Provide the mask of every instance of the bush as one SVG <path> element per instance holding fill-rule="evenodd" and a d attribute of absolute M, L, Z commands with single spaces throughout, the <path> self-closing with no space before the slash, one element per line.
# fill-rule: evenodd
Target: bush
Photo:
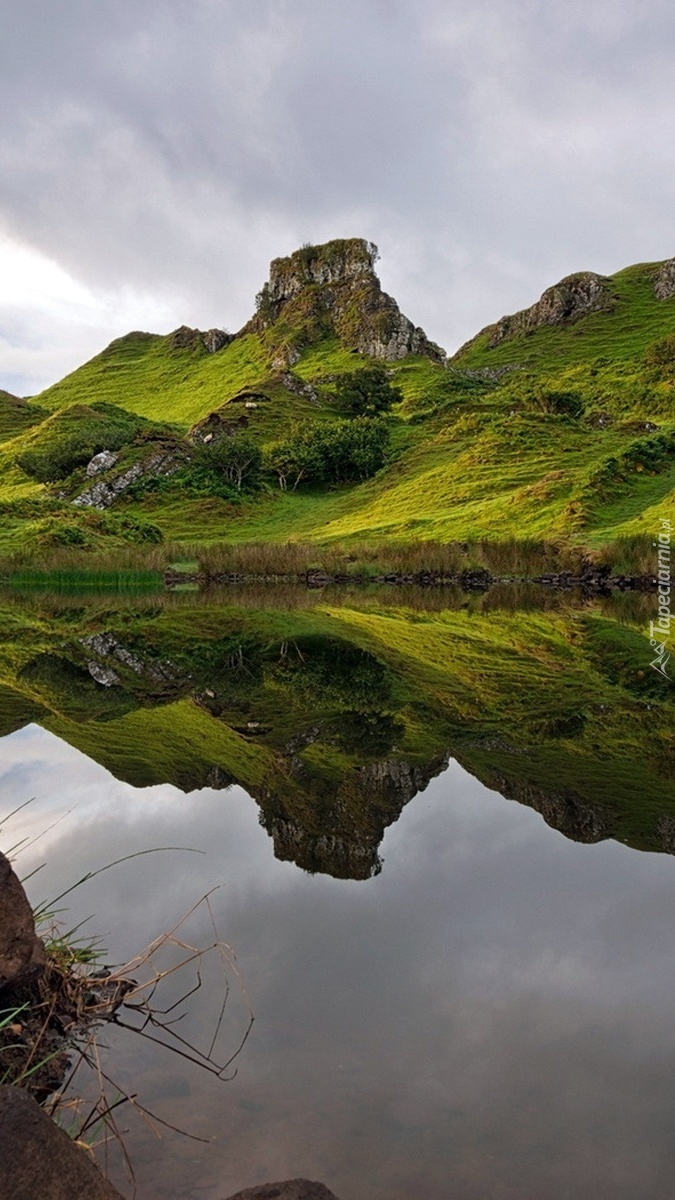
<path fill-rule="evenodd" d="M 265 461 L 266 469 L 276 474 L 281 488 L 286 491 L 289 481 L 294 491 L 301 482 L 321 483 L 330 482 L 336 483 L 369 478 L 384 464 L 390 429 L 383 419 L 360 417 L 353 420 L 339 420 L 295 429 L 288 439 L 273 444 L 266 448 Z"/>
<path fill-rule="evenodd" d="M 552 415 L 558 415 L 576 418 L 582 416 L 585 410 L 583 402 L 578 394 L 574 392 L 541 389 L 537 396 L 537 404 L 543 411 Z"/>
<path fill-rule="evenodd" d="M 389 411 L 393 405 L 402 401 L 403 397 L 401 390 L 391 384 L 386 370 L 382 366 L 376 365 L 340 375 L 335 378 L 335 393 L 337 405 L 356 416 L 375 417 Z"/>
<path fill-rule="evenodd" d="M 659 434 L 653 437 L 641 439 L 633 443 L 623 454 L 623 460 L 630 468 L 653 471 L 657 473 L 667 468 L 670 460 L 675 453 L 675 435 Z"/>
<path fill-rule="evenodd" d="M 258 482 L 262 468 L 263 454 L 257 440 L 245 433 L 222 437 L 202 448 L 197 457 L 199 464 L 217 476 L 223 477 L 240 491 L 245 480 L 249 488 Z"/>
<path fill-rule="evenodd" d="M 77 406 L 60 414 L 50 422 L 35 445 L 16 457 L 16 462 L 25 473 L 42 483 L 51 483 L 65 479 L 77 469 L 84 466 L 101 450 L 115 451 L 133 442 L 139 433 L 150 425 L 147 421 L 112 405 L 102 402 L 89 407 Z"/>
<path fill-rule="evenodd" d="M 63 525 L 50 531 L 50 540 L 53 544 L 67 546 L 76 545 L 81 546 L 86 544 L 87 539 L 84 533 L 79 527 L 72 525 Z"/>

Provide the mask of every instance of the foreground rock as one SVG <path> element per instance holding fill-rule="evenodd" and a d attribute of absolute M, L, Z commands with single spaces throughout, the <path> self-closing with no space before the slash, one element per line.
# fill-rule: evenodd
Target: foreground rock
<path fill-rule="evenodd" d="M 36 935 L 33 914 L 21 884 L 6 857 L 0 853 L 0 989 L 22 987 L 36 979 L 44 971 L 45 957 L 43 944 Z"/>
<path fill-rule="evenodd" d="M 63 1130 L 59 1129 L 31 1097 L 20 1088 L 0 1086 L 0 1196 L 5 1200 L 121 1200 L 120 1194 L 101 1175 L 86 1151 L 78 1148 Z"/>
<path fill-rule="evenodd" d="M 337 1200 L 336 1196 L 323 1184 L 303 1179 L 295 1179 L 282 1182 L 265 1184 L 241 1191 L 226 1200 Z"/>

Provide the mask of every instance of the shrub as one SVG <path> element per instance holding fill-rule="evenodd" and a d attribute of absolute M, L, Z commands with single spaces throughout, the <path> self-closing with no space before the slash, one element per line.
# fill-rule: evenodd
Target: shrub
<path fill-rule="evenodd" d="M 290 481 L 294 491 L 301 482 L 321 483 L 326 482 L 347 482 L 371 477 L 384 464 L 390 429 L 383 419 L 360 417 L 353 420 L 338 420 L 295 429 L 289 438 L 268 446 L 265 455 L 266 468 L 277 475 L 280 487 L 285 491 Z"/>
<path fill-rule="evenodd" d="M 50 539 L 53 544 L 66 546 L 75 545 L 81 546 L 86 544 L 86 536 L 80 528 L 74 525 L 62 525 L 50 531 Z"/>
<path fill-rule="evenodd" d="M 256 440 L 248 434 L 241 433 L 223 437 L 205 446 L 199 456 L 201 463 L 217 475 L 221 475 L 240 491 L 245 480 L 249 487 L 257 484 L 262 468 L 263 454 L 260 446 Z"/>
<path fill-rule="evenodd" d="M 653 437 L 641 439 L 633 443 L 624 453 L 622 457 L 626 464 L 634 469 L 641 469 L 659 472 L 667 468 L 670 459 L 675 453 L 675 435 L 659 434 Z"/>
<path fill-rule="evenodd" d="M 400 389 L 392 385 L 387 372 L 382 366 L 376 365 L 336 376 L 335 381 L 335 394 L 338 405 L 355 416 L 375 417 L 389 411 L 393 405 L 402 401 L 403 395 Z"/>
<path fill-rule="evenodd" d="M 584 412 L 584 403 L 578 394 L 574 392 L 541 389 L 537 397 L 538 403 L 542 410 L 547 413 L 575 418 L 582 416 Z"/>
<path fill-rule="evenodd" d="M 89 407 L 77 406 L 58 415 L 42 433 L 39 442 L 18 456 L 15 462 L 29 475 L 42 483 L 56 482 L 67 478 L 72 472 L 88 463 L 94 455 L 105 449 L 115 451 L 132 442 L 150 424 L 143 419 L 107 403 L 101 402 Z"/>

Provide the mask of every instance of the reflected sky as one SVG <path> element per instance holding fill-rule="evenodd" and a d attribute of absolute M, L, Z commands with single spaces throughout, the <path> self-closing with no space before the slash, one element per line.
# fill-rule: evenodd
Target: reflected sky
<path fill-rule="evenodd" d="M 258 1181 L 302 1175 L 324 1180 L 342 1200 L 485 1200 L 555 1200 L 591 1196 L 600 1200 L 670 1196 L 675 1157 L 673 1131 L 675 1104 L 675 863 L 670 856 L 637 853 L 617 844 L 576 845 L 546 826 L 537 814 L 489 791 L 454 763 L 405 809 L 383 840 L 384 873 L 359 882 L 312 876 L 276 859 L 254 802 L 239 788 L 182 794 L 168 784 L 141 790 L 126 785 L 51 735 L 32 725 L 2 742 L 0 784 L 3 849 L 31 837 L 16 859 L 22 876 L 43 865 L 26 884 L 34 904 L 53 897 L 87 871 L 136 851 L 159 846 L 186 847 L 129 861 L 80 886 L 67 900 L 69 924 L 93 913 L 92 932 L 101 934 L 113 962 L 126 958 L 171 924 L 210 888 L 218 932 L 232 946 L 257 1018 L 232 1082 L 222 1083 L 127 1036 L 110 1038 L 118 1078 L 130 1080 L 148 1107 L 213 1141 L 208 1147 L 167 1134 L 161 1142 L 130 1120 L 127 1145 L 135 1161 L 139 1200 L 217 1200 Z M 234 1045 L 247 1011 L 237 987 L 225 1022 Z M 212 1003 L 206 986 L 195 998 L 188 1027 L 199 1032 Z M 2 816 L 32 796 L 35 802 L 8 820 Z"/>

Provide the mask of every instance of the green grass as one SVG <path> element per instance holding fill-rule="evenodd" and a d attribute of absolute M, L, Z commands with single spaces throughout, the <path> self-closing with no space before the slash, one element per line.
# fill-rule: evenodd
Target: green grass
<path fill-rule="evenodd" d="M 31 404 L 4 391 L 0 390 L 0 443 L 10 440 L 44 419 L 46 413 L 36 405 Z"/>
<path fill-rule="evenodd" d="M 267 359 L 259 340 L 252 335 L 239 339 L 214 355 L 191 349 L 171 349 L 169 338 L 145 334 L 130 334 L 113 343 L 100 354 L 39 396 L 39 404 L 47 409 L 61 409 L 73 404 L 90 404 L 96 401 L 106 401 L 153 420 L 168 421 L 186 429 L 244 389 L 261 382 L 268 373 Z"/>
<path fill-rule="evenodd" d="M 80 568 L 45 570 L 27 568 L 10 573 L 6 581 L 7 585 L 18 590 L 35 591 L 49 591 L 75 595 L 82 592 L 118 592 L 155 591 L 164 587 L 163 576 L 158 572 L 146 570 L 87 570 Z"/>

